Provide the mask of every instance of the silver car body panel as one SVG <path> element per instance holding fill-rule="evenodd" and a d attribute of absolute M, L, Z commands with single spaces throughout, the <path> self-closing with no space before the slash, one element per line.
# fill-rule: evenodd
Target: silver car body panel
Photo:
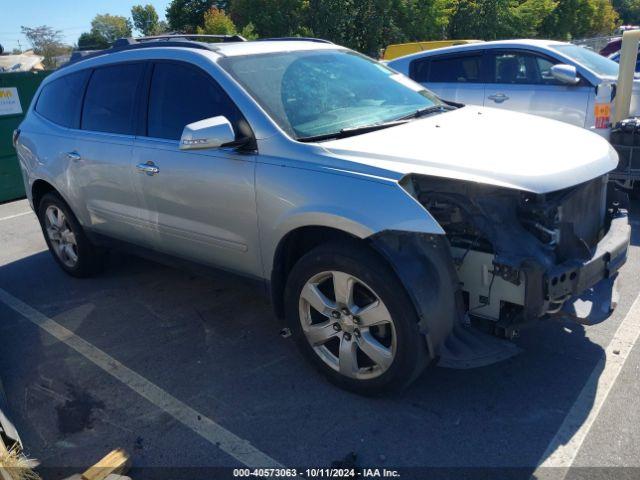
<path fill-rule="evenodd" d="M 562 122 L 556 122 L 536 116 L 487 108 L 468 106 L 448 113 L 420 120 L 390 129 L 359 136 L 323 143 L 324 147 L 335 156 L 380 169 L 403 174 L 413 173 L 471 181 L 538 193 L 545 193 L 569 187 L 591 179 L 615 168 L 618 158 L 614 149 L 598 135 Z M 531 133 L 543 131 L 545 135 L 539 136 Z M 484 151 L 491 152 L 485 156 Z"/>
<path fill-rule="evenodd" d="M 41 179 L 53 185 L 74 210 L 82 226 L 155 249 L 266 279 L 270 276 L 278 243 L 290 232 L 305 226 L 327 226 L 363 238 L 388 230 L 440 234 L 445 233 L 436 220 L 401 185 L 402 178 L 412 173 L 463 180 L 543 193 L 571 186 L 605 173 L 615 167 L 618 157 L 605 140 L 582 129 L 532 116 L 482 108 L 468 107 L 374 132 L 340 140 L 317 143 L 300 143 L 286 135 L 251 97 L 215 62 L 223 56 L 297 49 L 337 49 L 342 47 L 310 42 L 251 42 L 221 45 L 218 52 L 175 47 L 149 48 L 119 52 L 85 60 L 51 74 L 40 88 L 59 77 L 77 70 L 127 61 L 169 59 L 191 63 L 203 69 L 219 83 L 246 118 L 254 132 L 258 146 L 256 154 L 242 154 L 227 148 L 195 152 L 179 151 L 177 142 L 134 136 L 105 134 L 64 128 L 49 122 L 33 110 L 33 103 L 22 126 L 18 152 L 30 201 L 33 182 Z M 148 176 L 135 171 L 137 163 L 153 161 L 161 169 L 158 175 Z M 78 151 L 80 161 L 68 158 L 68 151 Z"/>

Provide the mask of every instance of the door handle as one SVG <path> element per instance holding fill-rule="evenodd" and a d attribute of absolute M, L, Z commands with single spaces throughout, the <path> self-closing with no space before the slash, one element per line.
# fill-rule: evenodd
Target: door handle
<path fill-rule="evenodd" d="M 141 163 L 136 166 L 137 170 L 142 173 L 146 173 L 147 175 L 152 176 L 158 174 L 160 170 L 159 169 L 152 161 L 149 161 L 145 163 Z"/>
<path fill-rule="evenodd" d="M 498 93 L 489 96 L 487 97 L 497 103 L 501 103 L 509 99 L 510 98 L 506 95 L 502 93 Z"/>
<path fill-rule="evenodd" d="M 67 158 L 73 161 L 77 161 L 81 160 L 81 155 L 76 151 L 71 151 L 73 152 L 69 152 L 66 154 Z"/>

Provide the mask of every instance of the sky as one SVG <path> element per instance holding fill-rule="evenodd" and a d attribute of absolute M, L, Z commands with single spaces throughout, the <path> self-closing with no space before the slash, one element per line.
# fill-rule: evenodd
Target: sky
<path fill-rule="evenodd" d="M 23 50 L 30 48 L 28 41 L 20 32 L 20 26 L 34 27 L 42 25 L 47 25 L 62 31 L 63 41 L 68 44 L 74 44 L 82 32 L 89 31 L 91 21 L 96 14 L 108 13 L 114 15 L 121 15 L 130 18 L 130 11 L 132 6 L 138 4 L 152 4 L 158 13 L 160 19 L 164 19 L 164 13 L 171 0 L 24 0 L 0 0 L 0 43 L 7 52 L 21 45 Z"/>

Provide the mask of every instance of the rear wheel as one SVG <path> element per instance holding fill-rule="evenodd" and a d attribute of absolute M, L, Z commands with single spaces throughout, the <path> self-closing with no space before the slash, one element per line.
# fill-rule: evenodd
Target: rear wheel
<path fill-rule="evenodd" d="M 290 273 L 285 294 L 287 320 L 302 353 L 333 382 L 344 388 L 363 394 L 370 394 L 400 389 L 409 384 L 425 368 L 427 361 L 426 344 L 418 329 L 418 320 L 410 300 L 391 268 L 368 247 L 358 245 L 328 244 L 315 249 L 299 260 Z"/>
<path fill-rule="evenodd" d="M 38 206 L 38 216 L 45 239 L 51 253 L 56 261 L 64 271 L 73 276 L 80 277 L 88 277 L 98 272 L 103 267 L 104 251 L 94 246 L 87 237 L 72 211 L 60 196 L 54 193 L 47 193 L 41 200 Z"/>

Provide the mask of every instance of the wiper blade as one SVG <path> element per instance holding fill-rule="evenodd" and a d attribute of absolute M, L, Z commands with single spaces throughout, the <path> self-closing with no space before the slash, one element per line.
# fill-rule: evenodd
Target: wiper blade
<path fill-rule="evenodd" d="M 439 105 L 433 106 L 426 107 L 419 109 L 408 115 L 399 118 L 398 120 L 407 120 L 421 117 L 436 113 L 441 113 L 446 111 L 450 111 L 455 109 L 455 107 L 444 105 Z"/>
<path fill-rule="evenodd" d="M 355 127 L 344 128 L 337 132 L 326 134 L 298 138 L 297 140 L 301 142 L 313 142 L 334 139 L 345 138 L 375 131 L 407 123 L 408 119 L 398 119 L 398 120 Z"/>

